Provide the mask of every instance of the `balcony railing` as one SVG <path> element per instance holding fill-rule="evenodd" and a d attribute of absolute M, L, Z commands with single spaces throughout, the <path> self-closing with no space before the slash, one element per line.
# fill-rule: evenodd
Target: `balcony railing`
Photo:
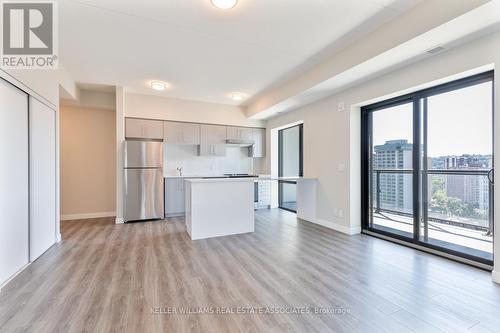
<path fill-rule="evenodd" d="M 487 235 L 493 235 L 493 185 L 490 179 L 492 170 L 478 169 L 433 169 L 429 170 L 421 170 L 420 173 L 422 181 L 422 192 L 428 192 L 428 176 L 438 175 L 451 176 L 482 176 L 487 178 L 488 186 L 488 219 L 485 226 L 478 223 L 471 223 L 473 219 L 462 221 L 453 220 L 440 217 L 429 216 L 428 201 L 424 200 L 423 204 L 422 221 L 424 222 L 429 221 L 451 225 L 463 228 L 485 231 Z M 382 174 L 402 174 L 413 175 L 413 169 L 372 169 L 375 176 L 375 205 L 374 209 L 376 213 L 387 212 L 405 216 L 412 216 L 412 214 L 404 211 L 382 207 L 381 200 L 381 189 L 380 187 Z"/>

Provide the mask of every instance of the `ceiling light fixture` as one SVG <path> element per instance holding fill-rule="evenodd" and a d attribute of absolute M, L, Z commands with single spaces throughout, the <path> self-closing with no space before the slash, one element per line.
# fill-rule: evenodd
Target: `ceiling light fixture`
<path fill-rule="evenodd" d="M 246 98 L 246 94 L 239 92 L 234 92 L 230 94 L 230 98 L 234 101 L 241 101 L 245 99 Z"/>
<path fill-rule="evenodd" d="M 219 9 L 225 10 L 230 9 L 236 6 L 238 1 L 239 0 L 210 0 L 213 6 Z"/>
<path fill-rule="evenodd" d="M 159 81 L 151 81 L 150 84 L 151 88 L 158 91 L 164 91 L 166 88 L 167 84 L 165 82 Z"/>

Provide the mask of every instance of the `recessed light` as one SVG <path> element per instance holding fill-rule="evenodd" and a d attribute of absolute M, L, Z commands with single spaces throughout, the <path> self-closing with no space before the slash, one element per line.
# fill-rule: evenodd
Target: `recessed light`
<path fill-rule="evenodd" d="M 233 92 L 230 94 L 230 98 L 235 101 L 240 101 L 244 100 L 247 96 L 246 94 L 239 92 Z"/>
<path fill-rule="evenodd" d="M 239 0 L 210 0 L 213 6 L 214 6 L 217 8 L 225 10 L 230 9 L 236 6 L 238 1 Z"/>
<path fill-rule="evenodd" d="M 150 84 L 151 88 L 158 91 L 164 91 L 166 89 L 167 85 L 165 82 L 159 81 L 151 81 Z"/>

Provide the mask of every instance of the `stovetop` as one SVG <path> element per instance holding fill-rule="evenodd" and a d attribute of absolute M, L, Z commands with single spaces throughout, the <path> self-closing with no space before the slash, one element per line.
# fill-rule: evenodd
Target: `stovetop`
<path fill-rule="evenodd" d="M 245 174 L 224 174 L 225 177 L 232 178 L 254 178 L 258 177 L 257 175 Z"/>

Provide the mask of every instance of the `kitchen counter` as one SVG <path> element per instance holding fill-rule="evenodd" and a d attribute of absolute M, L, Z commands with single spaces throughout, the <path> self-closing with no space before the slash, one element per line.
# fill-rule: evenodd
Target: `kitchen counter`
<path fill-rule="evenodd" d="M 223 177 L 221 178 L 189 178 L 185 180 L 186 182 L 199 183 L 223 182 L 239 182 L 244 181 L 253 182 L 257 178 L 252 177 L 232 178 L 227 178 Z"/>
<path fill-rule="evenodd" d="M 192 240 L 253 232 L 254 230 L 254 178 L 211 178 L 207 179 L 195 178 L 185 180 L 185 213 L 186 229 Z"/>
<path fill-rule="evenodd" d="M 179 178 L 212 178 L 223 177 L 223 175 L 181 175 L 183 176 L 177 175 L 164 175 L 164 178 L 168 179 Z"/>

